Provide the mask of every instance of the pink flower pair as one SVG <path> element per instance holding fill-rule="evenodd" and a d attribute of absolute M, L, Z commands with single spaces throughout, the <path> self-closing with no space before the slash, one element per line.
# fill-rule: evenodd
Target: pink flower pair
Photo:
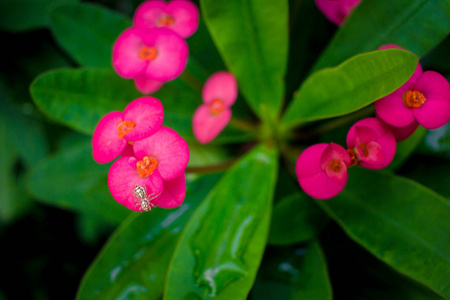
<path fill-rule="evenodd" d="M 154 205 L 166 208 L 178 207 L 184 200 L 186 188 L 184 171 L 189 159 L 189 150 L 186 142 L 172 129 L 161 126 L 163 122 L 163 108 L 161 103 L 158 99 L 151 97 L 142 97 L 133 101 L 125 108 L 124 112 L 111 112 L 104 116 L 99 122 L 94 132 L 92 143 L 94 160 L 100 163 L 110 162 L 120 155 L 123 156 L 115 161 L 111 167 L 108 176 L 108 185 L 111 193 L 115 200 L 132 210 L 148 210 Z M 139 187 L 146 196 L 141 198 L 136 195 L 135 190 Z"/>
<path fill-rule="evenodd" d="M 236 100 L 238 92 L 236 79 L 231 73 L 223 71 L 213 74 L 206 82 L 203 88 L 202 97 L 204 103 L 195 111 L 193 118 L 193 131 L 194 135 L 199 142 L 203 144 L 208 143 L 218 136 L 220 132 L 224 129 L 230 120 L 232 115 L 232 112 L 230 108 Z"/>
<path fill-rule="evenodd" d="M 347 168 L 357 164 L 369 169 L 378 169 L 383 168 L 390 164 L 394 157 L 396 149 L 396 141 L 394 136 L 387 125 L 376 118 L 368 118 L 359 121 L 352 126 L 347 135 L 347 151 L 341 146 L 333 143 L 327 144 L 317 144 L 309 147 L 302 152 L 297 161 L 296 166 L 296 172 L 300 185 L 305 192 L 313 198 L 322 199 L 327 199 L 335 196 L 341 192 L 345 186 L 348 178 Z"/>
<path fill-rule="evenodd" d="M 137 10 L 133 20 L 134 26 L 124 31 L 118 38 L 113 47 L 113 66 L 117 73 L 124 78 L 133 79 L 138 90 L 145 94 L 156 92 L 166 81 L 173 80 L 181 74 L 186 66 L 188 55 L 188 46 L 184 39 L 194 33 L 198 27 L 199 15 L 197 7 L 191 1 L 181 0 L 174 0 L 169 3 L 158 0 L 151 0 L 143 3 Z"/>
<path fill-rule="evenodd" d="M 315 0 L 316 5 L 329 20 L 340 27 L 347 17 L 356 7 L 362 0 Z"/>

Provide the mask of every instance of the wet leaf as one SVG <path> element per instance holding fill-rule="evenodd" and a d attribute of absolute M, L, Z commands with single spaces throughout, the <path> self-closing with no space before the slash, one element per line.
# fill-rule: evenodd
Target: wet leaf
<path fill-rule="evenodd" d="M 201 177 L 187 185 L 186 199 L 181 207 L 174 209 L 166 209 L 156 208 L 147 213 L 134 213 L 125 220 L 112 236 L 84 276 L 78 292 L 77 299 L 136 299 L 155 300 L 160 298 L 163 291 L 166 274 L 169 262 L 179 237 L 183 228 L 197 207 L 221 176 L 216 174 Z"/>
<path fill-rule="evenodd" d="M 211 192 L 195 213 L 187 225 L 175 252 L 170 268 L 164 298 L 172 299 L 245 299 L 252 285 L 264 250 L 268 232 L 271 209 L 271 202 L 274 190 L 277 168 L 277 158 L 275 150 L 260 146 L 248 154 L 231 168 Z"/>
<path fill-rule="evenodd" d="M 327 263 L 318 241 L 314 240 L 302 246 L 295 246 L 283 248 L 269 248 L 263 259 L 250 299 L 255 300 L 265 299 L 268 300 L 277 300 L 279 299 L 292 300 L 315 299 L 326 300 L 332 300 L 332 292 L 327 270 Z"/>

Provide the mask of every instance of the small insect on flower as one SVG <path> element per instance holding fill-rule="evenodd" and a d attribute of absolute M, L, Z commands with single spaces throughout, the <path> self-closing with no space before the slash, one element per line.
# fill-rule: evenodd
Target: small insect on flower
<path fill-rule="evenodd" d="M 140 199 L 140 204 L 139 202 L 138 204 L 136 200 L 136 205 L 140 205 L 140 211 L 149 211 L 156 206 L 150 201 L 158 197 L 161 193 L 154 193 L 147 196 L 147 194 L 144 188 L 136 184 L 134 192 L 136 197 Z"/>

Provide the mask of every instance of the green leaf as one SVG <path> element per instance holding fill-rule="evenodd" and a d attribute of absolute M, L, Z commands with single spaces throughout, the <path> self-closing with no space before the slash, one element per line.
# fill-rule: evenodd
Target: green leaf
<path fill-rule="evenodd" d="M 113 70 L 94 68 L 86 68 L 84 69 L 62 69 L 49 72 L 42 75 L 35 80 L 31 87 L 31 94 L 35 102 L 42 112 L 51 118 L 74 129 L 87 134 L 92 134 L 99 120 L 107 113 L 111 111 L 122 111 L 129 102 L 141 96 L 141 95 L 136 89 L 133 82 L 119 77 Z"/>
<path fill-rule="evenodd" d="M 294 193 L 278 202 L 274 207 L 272 216 L 270 233 L 268 243 L 276 245 L 284 245 L 302 242 L 312 238 L 328 223 L 328 218 L 312 199 L 303 193 Z"/>
<path fill-rule="evenodd" d="M 263 0 L 240 1 L 236 0 L 221 1 L 209 0 L 201 0 L 201 7 L 205 22 L 228 68 L 237 78 L 240 90 L 245 96 L 252 110 L 262 119 L 270 122 L 276 119 L 282 106 L 284 87 L 283 79 L 286 67 L 288 47 L 288 5 L 286 0 L 279 1 Z"/>
<path fill-rule="evenodd" d="M 173 258 L 169 271 L 164 299 L 245 299 L 253 283 L 265 247 L 269 226 L 270 215 L 278 162 L 275 150 L 260 146 L 249 153 L 226 173 L 194 214 L 183 232 Z"/>
<path fill-rule="evenodd" d="M 63 3 L 76 3 L 78 0 L 19 0 L 21 1 L 13 0 L 2 0 L 0 3 L 0 29 L 15 32 L 17 32 L 41 28 L 47 25 L 49 21 L 49 14 L 53 7 Z"/>
<path fill-rule="evenodd" d="M 418 60 L 416 56 L 406 51 L 397 49 L 390 49 L 366 53 L 355 56 L 336 67 L 319 71 L 313 74 L 304 81 L 293 101 L 289 106 L 283 120 L 283 125 L 289 127 L 297 125 L 303 122 L 335 117 L 356 111 L 382 97 L 386 96 L 406 82 L 412 75 L 416 67 Z"/>
<path fill-rule="evenodd" d="M 27 179 L 27 185 L 32 194 L 39 200 L 45 203 L 58 207 L 101 216 L 105 219 L 114 222 L 121 222 L 130 212 L 129 210 L 115 201 L 112 197 L 108 189 L 107 180 L 107 175 L 110 164 L 99 164 L 94 161 L 92 157 L 92 150 L 90 139 L 86 139 L 85 143 L 79 143 L 72 147 L 64 150 L 45 160 L 33 167 Z"/>
<path fill-rule="evenodd" d="M 281 299 L 288 300 L 302 300 L 307 299 L 328 300 L 332 300 L 332 294 L 331 285 L 328 276 L 326 261 L 321 249 L 320 245 L 317 241 L 313 240 L 304 246 L 300 246 L 285 248 L 268 248 L 265 255 L 259 271 L 250 299 L 255 300 L 265 299 L 268 300 L 277 300 Z"/>
<path fill-rule="evenodd" d="M 450 276 L 450 241 L 445 233 L 450 232 L 450 209 L 444 198 L 424 187 L 412 181 L 399 177 L 387 172 L 368 170 L 359 167 L 350 170 L 349 179 L 346 187 L 342 193 L 333 199 L 318 202 L 325 210 L 344 230 L 349 236 L 373 254 L 400 272 L 428 286 L 445 297 L 450 297 L 450 287 L 447 280 Z"/>
<path fill-rule="evenodd" d="M 128 18 L 100 6 L 86 3 L 80 3 L 78 4 L 70 4 L 58 6 L 51 12 L 50 27 L 57 41 L 79 64 L 84 66 L 107 67 L 112 67 L 112 48 L 114 43 L 120 34 L 127 28 L 132 26 L 131 22 Z"/>
<path fill-rule="evenodd" d="M 395 170 L 399 168 L 406 161 L 416 148 L 422 141 L 427 131 L 426 129 L 421 126 L 419 126 L 413 134 L 405 140 L 397 143 L 397 147 L 394 159 L 391 163 L 387 168 L 389 170 Z"/>
<path fill-rule="evenodd" d="M 421 152 L 434 156 L 437 156 L 449 159 L 450 157 L 450 123 L 448 123 L 443 126 L 434 130 L 430 130 L 426 133 L 424 141 L 420 148 Z"/>
<path fill-rule="evenodd" d="M 314 66 L 313 70 L 336 65 L 356 54 L 377 49 L 382 45 L 389 44 L 396 44 L 420 56 L 424 55 L 446 37 L 450 30 L 450 5 L 448 0 L 400 0 L 396 1 L 386 0 L 377 1 L 362 1 L 349 18 L 346 23 L 342 26 Z"/>
<path fill-rule="evenodd" d="M 165 209 L 155 208 L 149 213 L 134 214 L 128 217 L 115 232 L 88 270 L 83 279 L 78 292 L 77 299 L 160 299 L 163 289 L 169 262 L 182 229 L 198 206 L 219 178 L 219 175 L 208 175 L 188 184 L 187 189 L 186 199 L 182 206 L 176 209 Z"/>

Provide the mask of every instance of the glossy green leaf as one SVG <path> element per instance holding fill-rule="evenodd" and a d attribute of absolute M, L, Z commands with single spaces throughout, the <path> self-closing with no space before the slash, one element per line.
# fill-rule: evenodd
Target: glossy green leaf
<path fill-rule="evenodd" d="M 284 198 L 275 205 L 273 210 L 270 233 L 268 243 L 276 245 L 284 245 L 302 242 L 312 238 L 328 223 L 328 218 L 312 199 L 305 194 L 298 192 Z"/>
<path fill-rule="evenodd" d="M 450 230 L 450 208 L 446 200 L 434 192 L 414 182 L 387 172 L 368 170 L 359 167 L 350 170 L 347 186 L 341 194 L 330 200 L 318 202 L 325 210 L 345 231 L 349 236 L 373 254 L 400 272 L 428 286 L 445 297 L 450 297 L 450 287 L 447 280 L 450 276 L 450 240 L 447 234 Z"/>
<path fill-rule="evenodd" d="M 446 0 L 400 0 L 396 1 L 386 0 L 379 0 L 375 1 L 362 1 L 347 21 L 340 29 L 315 65 L 314 70 L 336 65 L 356 54 L 377 49 L 382 45 L 389 44 L 395 44 L 411 51 L 419 56 L 423 56 L 445 38 L 450 31 L 450 3 Z"/>
<path fill-rule="evenodd" d="M 326 260 L 319 244 L 316 240 L 313 240 L 305 245 L 286 248 L 268 248 L 261 265 L 253 290 L 249 299 L 252 300 L 302 300 L 307 299 L 328 300 L 332 300 L 332 294 L 331 285 L 328 276 Z"/>
<path fill-rule="evenodd" d="M 0 3 L 0 29 L 9 31 L 18 32 L 45 27 L 49 22 L 49 14 L 53 7 L 65 3 L 76 3 L 78 0 L 19 0 L 21 1 L 13 0 L 2 0 Z"/>
<path fill-rule="evenodd" d="M 141 95 L 136 89 L 133 82 L 119 77 L 113 70 L 94 68 L 87 68 L 83 69 L 62 69 L 45 73 L 36 79 L 31 87 L 31 94 L 35 102 L 42 112 L 51 118 L 74 129 L 87 134 L 92 134 L 98 121 L 107 113 L 111 111 L 122 111 L 129 102 L 141 96 Z"/>
<path fill-rule="evenodd" d="M 282 101 L 284 90 L 283 78 L 285 73 L 287 59 L 288 41 L 288 29 L 287 25 L 288 15 L 288 5 L 286 0 L 279 1 L 263 0 L 240 1 L 236 0 L 221 1 L 211 0 L 201 0 L 201 5 L 203 16 L 211 34 L 229 70 L 236 76 L 240 90 L 255 113 L 264 120 L 272 121 L 277 117 L 282 105 Z"/>
<path fill-rule="evenodd" d="M 77 299 L 139 299 L 154 300 L 159 299 L 163 291 L 166 274 L 169 262 L 183 228 L 197 207 L 203 200 L 212 187 L 219 179 L 219 175 L 207 175 L 187 184 L 187 190 L 186 199 L 182 206 L 176 209 L 164 209 L 156 208 L 148 213 L 135 213 L 127 218 L 115 232 L 84 276 L 78 292 Z"/>
<path fill-rule="evenodd" d="M 99 164 L 94 161 L 92 157 L 92 150 L 90 139 L 86 139 L 85 143 L 80 143 L 70 148 L 64 150 L 49 158 L 42 161 L 34 167 L 32 169 L 27 179 L 28 188 L 35 197 L 42 202 L 62 208 L 86 213 L 95 214 L 113 222 L 120 222 L 129 214 L 129 210 L 115 201 L 112 197 L 108 189 L 107 178 L 108 171 L 110 164 Z"/>
<path fill-rule="evenodd" d="M 418 60 L 416 56 L 404 50 L 391 49 L 359 54 L 336 67 L 319 71 L 313 74 L 304 81 L 293 101 L 288 108 L 283 119 L 283 125 L 291 127 L 303 122 L 334 117 L 350 113 L 370 104 L 376 100 L 389 94 L 408 80 L 415 70 Z"/>
<path fill-rule="evenodd" d="M 422 141 L 425 135 L 427 130 L 420 125 L 413 134 L 405 140 L 397 143 L 397 147 L 394 159 L 391 164 L 386 168 L 390 170 L 395 170 L 399 168 L 408 158 Z"/>
<path fill-rule="evenodd" d="M 79 64 L 84 66 L 107 67 L 112 67 L 112 48 L 115 41 L 121 33 L 127 28 L 132 26 L 131 20 L 119 14 L 97 5 L 84 3 L 57 6 L 51 13 L 50 27 L 57 41 Z"/>
<path fill-rule="evenodd" d="M 265 246 L 269 228 L 269 223 L 278 162 L 275 150 L 260 146 L 248 154 L 231 168 L 227 172 L 194 214 L 183 232 L 173 258 L 170 268 L 165 292 L 164 299 L 245 299 L 253 283 Z"/>

